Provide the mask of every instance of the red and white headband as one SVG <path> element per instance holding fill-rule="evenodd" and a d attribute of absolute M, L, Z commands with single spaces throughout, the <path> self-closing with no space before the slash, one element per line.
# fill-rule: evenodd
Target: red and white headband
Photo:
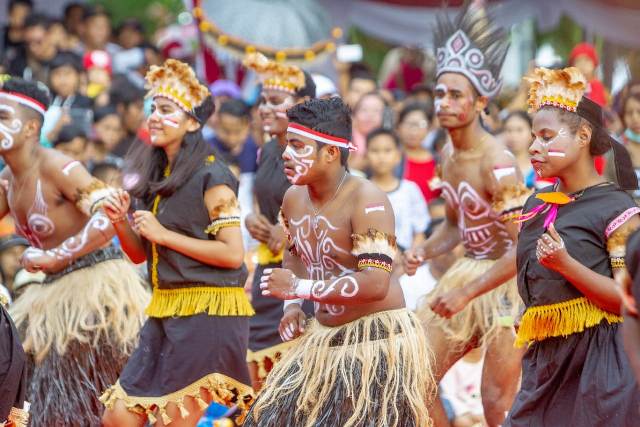
<path fill-rule="evenodd" d="M 46 109 L 44 105 L 38 101 L 32 98 L 17 92 L 12 92 L 0 90 L 0 99 L 5 99 L 13 101 L 32 109 L 44 116 Z"/>
<path fill-rule="evenodd" d="M 336 146 L 342 148 L 346 148 L 350 151 L 356 151 L 357 147 L 350 141 L 346 139 L 337 137 L 311 129 L 296 123 L 289 123 L 287 131 L 295 134 L 309 138 L 322 143 Z"/>

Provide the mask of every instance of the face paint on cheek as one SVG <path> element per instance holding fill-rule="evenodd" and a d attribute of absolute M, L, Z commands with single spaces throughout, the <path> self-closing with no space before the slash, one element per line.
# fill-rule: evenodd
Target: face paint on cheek
<path fill-rule="evenodd" d="M 3 123 L 0 123 L 0 146 L 3 150 L 7 150 L 13 147 L 14 143 L 14 139 L 13 135 L 19 132 L 22 128 L 23 124 L 21 120 L 17 118 L 13 118 L 8 126 Z M 15 115 L 15 111 L 12 107 L 5 105 L 0 105 L 0 111 L 4 111 L 11 114 L 11 115 Z"/>
<path fill-rule="evenodd" d="M 566 153 L 562 150 L 556 149 L 548 149 L 548 156 L 551 157 L 557 157 L 562 158 L 566 157 Z"/>
<path fill-rule="evenodd" d="M 310 145 L 305 146 L 299 153 L 290 146 L 288 144 L 285 151 L 291 159 L 293 163 L 294 175 L 292 176 L 288 176 L 289 181 L 294 184 L 298 182 L 300 178 L 308 174 L 310 168 L 313 166 L 314 160 L 308 158 L 314 152 L 314 147 Z"/>
<path fill-rule="evenodd" d="M 441 93 L 445 94 L 448 92 L 448 88 L 445 84 L 441 83 L 437 85 L 436 85 L 435 89 L 436 93 Z M 435 111 L 436 113 L 440 112 L 442 103 L 442 98 L 435 98 L 434 103 Z"/>

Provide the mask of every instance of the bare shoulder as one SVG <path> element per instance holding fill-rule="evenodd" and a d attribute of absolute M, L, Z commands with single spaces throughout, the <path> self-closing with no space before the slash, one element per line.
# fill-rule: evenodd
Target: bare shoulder
<path fill-rule="evenodd" d="M 306 186 L 299 186 L 293 185 L 288 188 L 283 197 L 283 200 L 281 208 L 284 212 L 294 207 L 294 203 L 299 202 L 306 191 Z"/>
<path fill-rule="evenodd" d="M 359 204 L 382 199 L 386 200 L 387 197 L 386 193 L 373 183 L 365 178 L 357 177 L 352 177 L 352 185 L 349 192 L 351 198 Z"/>
<path fill-rule="evenodd" d="M 72 171 L 75 172 L 80 170 L 87 174 L 88 172 L 82 163 L 64 154 L 57 150 L 48 148 L 42 148 L 41 154 L 43 159 L 42 164 L 42 171 L 47 177 L 54 178 L 62 176 L 69 176 Z"/>
<path fill-rule="evenodd" d="M 490 135 L 486 142 L 486 154 L 483 158 L 482 163 L 483 167 L 489 172 L 497 168 L 506 167 L 517 167 L 517 162 L 515 157 L 500 138 L 497 138 L 492 135 Z"/>

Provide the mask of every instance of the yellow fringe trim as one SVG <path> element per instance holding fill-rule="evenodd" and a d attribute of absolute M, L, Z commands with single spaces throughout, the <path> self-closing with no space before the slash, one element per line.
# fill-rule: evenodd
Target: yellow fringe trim
<path fill-rule="evenodd" d="M 189 316 L 205 312 L 210 315 L 225 316 L 251 316 L 255 313 L 242 287 L 225 287 L 204 286 L 173 289 L 153 289 L 151 302 L 145 311 L 148 316 L 158 318 L 179 316 L 177 317 Z"/>
<path fill-rule="evenodd" d="M 532 341 L 541 341 L 547 338 L 562 336 L 566 337 L 572 334 L 582 332 L 586 329 L 598 325 L 604 320 L 611 324 L 622 322 L 622 317 L 606 311 L 598 307 L 585 297 L 581 297 L 555 304 L 531 307 L 526 310 L 523 316 L 519 327 L 515 345 L 519 348 Z"/>
<path fill-rule="evenodd" d="M 258 377 L 261 381 L 266 378 L 268 373 L 265 366 L 266 360 L 270 360 L 273 366 L 282 357 L 285 352 L 295 344 L 297 340 L 291 341 L 281 343 L 255 352 L 248 350 L 247 351 L 246 363 L 256 363 L 258 367 Z"/>
<path fill-rule="evenodd" d="M 151 424 L 156 424 L 158 416 L 162 419 L 165 425 L 170 424 L 172 420 L 166 413 L 166 406 L 170 403 L 175 403 L 178 407 L 182 418 L 188 416 L 189 412 L 184 406 L 184 398 L 193 397 L 203 411 L 209 406 L 200 396 L 200 389 L 204 388 L 210 392 L 213 402 L 227 406 L 237 405 L 242 412 L 237 421 L 241 424 L 244 420 L 247 412 L 253 402 L 254 393 L 252 388 L 225 375 L 217 373 L 213 373 L 204 377 L 182 389 L 164 396 L 152 397 L 143 397 L 129 396 L 118 382 L 104 392 L 99 400 L 111 411 L 118 400 L 122 401 L 128 409 L 133 412 L 146 414 Z"/>
<path fill-rule="evenodd" d="M 284 251 L 281 251 L 277 254 L 273 254 L 266 244 L 262 243 L 257 247 L 257 252 L 258 264 L 263 266 L 270 264 L 278 264 L 282 263 Z"/>

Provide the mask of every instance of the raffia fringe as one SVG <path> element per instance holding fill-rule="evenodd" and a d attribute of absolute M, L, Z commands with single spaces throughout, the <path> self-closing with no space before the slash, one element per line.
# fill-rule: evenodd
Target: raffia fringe
<path fill-rule="evenodd" d="M 586 329 L 598 325 L 604 320 L 611 324 L 622 322 L 622 317 L 601 309 L 595 305 L 585 297 L 581 297 L 555 304 L 531 307 L 525 311 L 520 324 L 516 341 L 516 346 L 521 347 L 530 342 L 543 340 L 548 338 L 561 336 L 565 337 L 572 334 L 582 332 Z"/>
<path fill-rule="evenodd" d="M 247 363 L 256 363 L 258 370 L 258 378 L 263 381 L 266 378 L 268 373 L 265 366 L 267 360 L 271 361 L 273 367 L 277 361 L 279 361 L 286 351 L 296 344 L 298 340 L 291 341 L 285 342 L 254 352 L 248 349 L 246 359 Z"/>
<path fill-rule="evenodd" d="M 9 311 L 18 329 L 24 331 L 23 346 L 26 352 L 34 355 L 37 362 L 43 360 L 51 349 L 64 356 L 67 345 L 73 341 L 97 344 L 101 337 L 105 336 L 124 353 L 128 354 L 137 344 L 139 330 L 145 319 L 144 308 L 149 303 L 149 295 L 132 264 L 124 260 L 109 260 L 80 270 L 74 271 L 47 285 L 31 285 L 25 291 L 10 307 Z"/>
<path fill-rule="evenodd" d="M 180 316 L 189 316 L 205 312 L 210 315 L 225 316 L 251 316 L 255 313 L 242 287 L 223 287 L 203 286 L 197 287 L 170 289 L 154 289 L 151 301 L 145 312 L 148 316 L 158 318 Z"/>
<path fill-rule="evenodd" d="M 252 388 L 225 375 L 217 373 L 213 373 L 204 377 L 182 389 L 164 396 L 154 397 L 143 397 L 129 396 L 119 383 L 119 381 L 102 394 L 100 400 L 107 409 L 112 409 L 118 400 L 122 401 L 128 409 L 133 412 L 146 414 L 151 424 L 155 424 L 159 416 L 165 425 L 171 424 L 172 419 L 166 414 L 166 408 L 169 403 L 174 403 L 178 406 L 182 419 L 190 415 L 184 404 L 184 399 L 189 396 L 195 399 L 200 409 L 204 410 L 209 406 L 202 398 L 200 394 L 201 387 L 205 389 L 211 394 L 213 402 L 229 407 L 236 404 L 242 413 L 236 421 L 242 423 L 253 401 L 254 395 Z"/>
<path fill-rule="evenodd" d="M 515 277 L 496 288 L 470 301 L 463 310 L 448 319 L 436 315 L 431 309 L 429 304 L 433 298 L 444 294 L 451 290 L 462 288 L 484 274 L 495 264 L 495 260 L 476 260 L 468 257 L 464 257 L 457 260 L 442 277 L 432 292 L 419 302 L 417 314 L 426 330 L 430 330 L 434 325 L 442 330 L 451 346 L 456 349 L 462 349 L 477 339 L 478 345 L 483 346 L 496 337 L 498 332 L 505 327 L 513 327 L 513 321 L 519 314 L 522 301 L 519 297 Z"/>
<path fill-rule="evenodd" d="M 332 327 L 322 326 L 315 319 L 296 346 L 290 349 L 273 368 L 252 410 L 254 425 L 260 425 L 260 414 L 273 406 L 277 407 L 293 393 L 297 393 L 295 407 L 282 409 L 300 412 L 307 421 L 297 427 L 308 427 L 315 426 L 324 403 L 333 398 L 332 394 L 337 383 L 347 384 L 349 400 L 345 405 L 349 405 L 352 415 L 342 427 L 354 427 L 363 425 L 363 420 L 373 411 L 379 412 L 375 417 L 380 420 L 395 419 L 394 427 L 398 421 L 397 407 L 393 404 L 395 399 L 403 399 L 410 408 L 417 426 L 432 426 L 426 405 L 434 398 L 436 386 L 432 372 L 433 356 L 427 343 L 425 333 L 415 315 L 407 309 L 398 309 L 374 313 L 340 326 Z M 369 398 L 373 387 L 384 390 L 380 393 L 384 398 L 379 402 L 371 402 Z M 358 388 L 354 372 L 354 364 L 360 365 L 362 385 Z M 382 382 L 376 373 L 381 364 L 387 368 L 386 380 Z M 300 369 L 291 375 L 290 365 L 299 365 Z M 334 345 L 338 339 L 343 345 Z"/>

